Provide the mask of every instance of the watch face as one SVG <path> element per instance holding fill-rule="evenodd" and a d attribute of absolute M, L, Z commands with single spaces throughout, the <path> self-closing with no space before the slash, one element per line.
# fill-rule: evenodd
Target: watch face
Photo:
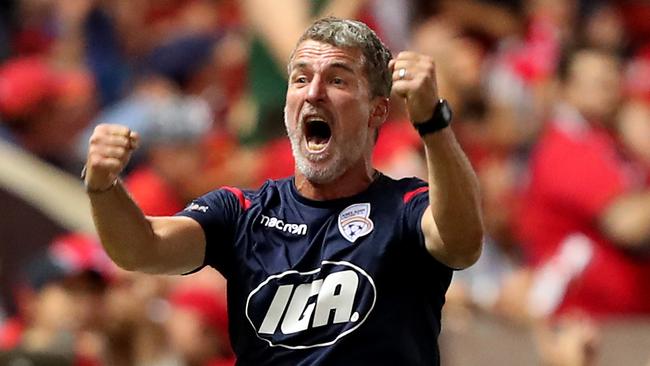
<path fill-rule="evenodd" d="M 440 111 L 442 119 L 448 123 L 451 121 L 452 117 L 452 112 L 446 100 L 441 101 Z"/>

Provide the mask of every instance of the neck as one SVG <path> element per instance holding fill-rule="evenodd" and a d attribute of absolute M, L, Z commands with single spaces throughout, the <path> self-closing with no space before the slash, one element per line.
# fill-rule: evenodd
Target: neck
<path fill-rule="evenodd" d="M 304 197 L 314 200 L 328 200 L 349 197 L 364 191 L 378 177 L 379 172 L 373 168 L 370 163 L 362 160 L 361 164 L 356 164 L 340 176 L 331 182 L 319 184 L 310 181 L 296 169 L 295 178 L 295 184 L 298 191 Z"/>

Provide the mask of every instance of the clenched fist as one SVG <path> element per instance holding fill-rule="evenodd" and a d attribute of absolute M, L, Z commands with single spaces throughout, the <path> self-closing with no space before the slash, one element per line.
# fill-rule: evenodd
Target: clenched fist
<path fill-rule="evenodd" d="M 433 114 L 435 106 L 438 101 L 438 96 L 435 71 L 435 66 L 433 60 L 430 56 L 408 51 L 404 51 L 399 53 L 397 57 L 389 62 L 389 68 L 393 71 L 392 76 L 393 84 L 392 88 L 394 93 L 404 98 L 410 118 L 412 122 L 422 122 L 428 120 Z"/>
<path fill-rule="evenodd" d="M 85 182 L 87 191 L 92 192 L 100 192 L 110 189 L 115 183 L 119 175 L 127 164 L 133 151 L 137 148 L 139 141 L 139 135 L 125 126 L 113 124 L 101 124 L 96 126 L 89 140 L 89 147 L 86 165 Z"/>

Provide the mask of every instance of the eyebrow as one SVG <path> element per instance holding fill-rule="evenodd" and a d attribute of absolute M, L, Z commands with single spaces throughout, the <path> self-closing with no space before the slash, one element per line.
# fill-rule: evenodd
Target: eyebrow
<path fill-rule="evenodd" d="M 341 69 L 350 73 L 354 73 L 354 69 L 348 64 L 343 62 L 334 62 L 328 66 L 330 68 Z M 299 69 L 304 69 L 308 68 L 309 64 L 305 62 L 297 62 L 292 66 L 292 70 Z"/>
<path fill-rule="evenodd" d="M 332 64 L 331 65 L 332 68 L 336 68 L 344 70 L 350 73 L 354 73 L 354 69 L 349 65 L 346 63 L 338 62 L 336 62 Z"/>

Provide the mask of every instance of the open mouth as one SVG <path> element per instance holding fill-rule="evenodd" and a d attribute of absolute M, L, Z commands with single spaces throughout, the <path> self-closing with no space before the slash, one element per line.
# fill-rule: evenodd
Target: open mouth
<path fill-rule="evenodd" d="M 311 152 L 320 152 L 324 150 L 327 146 L 330 140 L 331 136 L 331 130 L 329 125 L 325 121 L 318 119 L 311 119 L 305 122 L 305 134 L 307 149 Z"/>

